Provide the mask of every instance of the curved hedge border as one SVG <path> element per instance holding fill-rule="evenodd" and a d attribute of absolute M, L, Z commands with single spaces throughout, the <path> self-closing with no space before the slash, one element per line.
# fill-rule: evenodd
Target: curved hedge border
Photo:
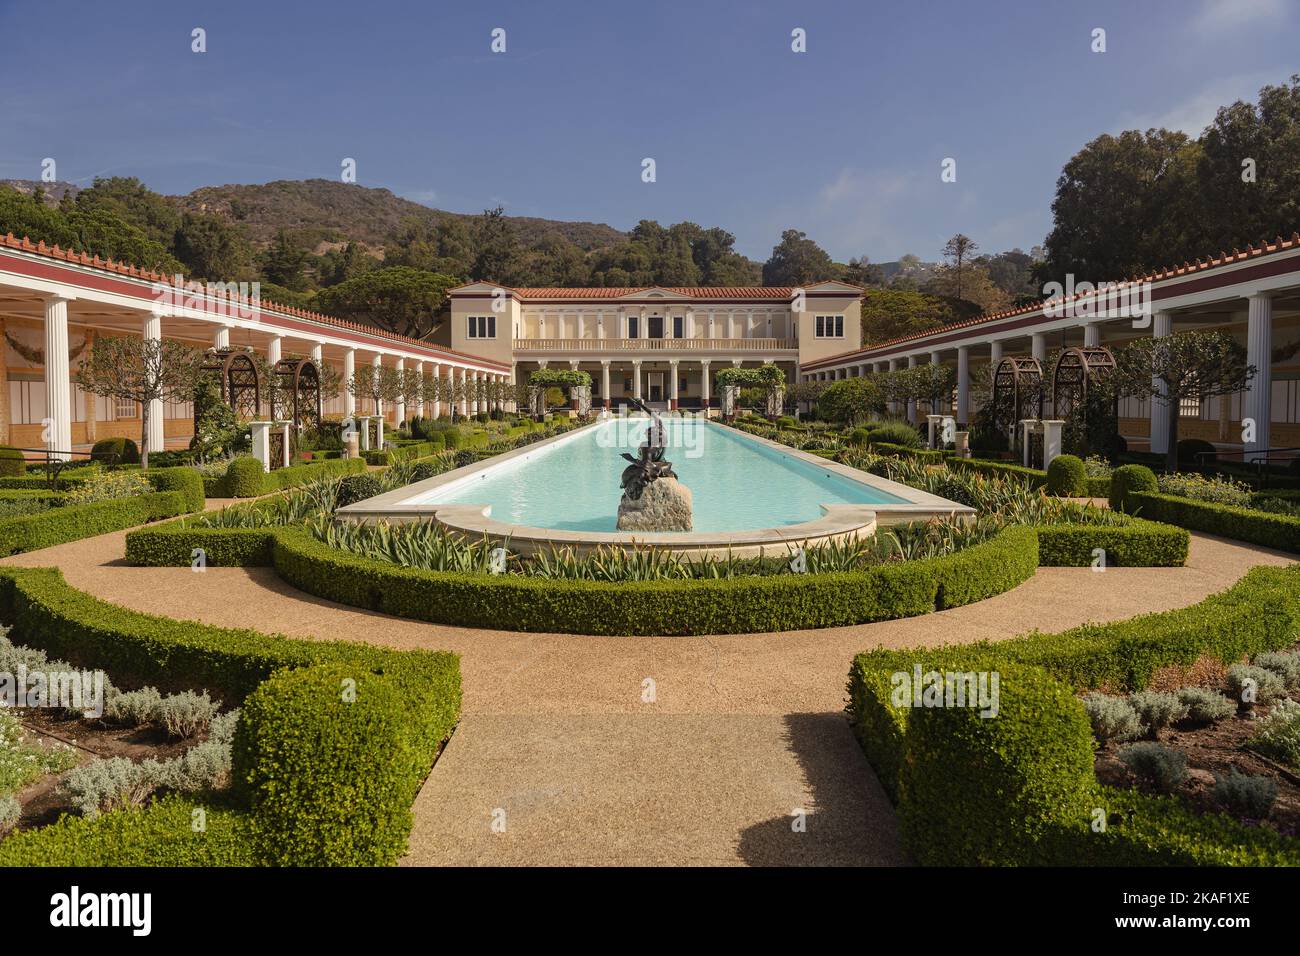
<path fill-rule="evenodd" d="M 1146 688 L 1158 667 L 1190 664 L 1204 654 L 1228 663 L 1262 651 L 1288 648 L 1300 634 L 1300 565 L 1286 568 L 1255 568 L 1232 587 L 1190 607 L 1147 615 L 1107 625 L 1087 625 L 1056 634 L 1033 633 L 1011 640 L 914 651 L 878 650 L 857 655 L 848 674 L 848 716 L 866 755 L 891 799 L 900 804 L 908 798 L 900 789 L 900 774 L 911 757 L 908 708 L 894 705 L 892 674 L 921 672 L 1032 668 L 1074 691 L 1104 686 L 1121 691 Z M 1090 831 L 1085 820 L 1055 821 L 1049 836 L 1038 841 L 1033 863 L 1147 865 L 1300 864 L 1300 843 L 1220 816 L 1197 816 L 1170 799 L 1096 789 L 1094 804 L 1122 816 L 1102 837 Z M 1001 842 L 1020 825 L 1012 818 L 971 822 L 1000 832 L 975 836 Z M 946 808 L 933 802 L 907 807 L 905 815 L 915 822 L 929 816 L 948 820 Z M 962 780 L 956 775 L 944 796 L 946 806 L 966 806 Z M 1022 863 L 1024 847 L 1014 840 L 1005 849 L 1006 857 L 984 862 Z M 982 755 L 973 752 L 970 759 L 982 766 Z M 934 862 L 960 863 L 964 861 L 930 859 Z"/>
<path fill-rule="evenodd" d="M 65 505 L 34 514 L 0 519 L 0 557 L 44 548 L 187 513 L 192 509 L 184 494 L 178 491 L 162 491 L 82 505 Z"/>
<path fill-rule="evenodd" d="M 1211 503 L 1154 492 L 1133 492 L 1125 497 L 1125 508 L 1146 517 L 1178 526 L 1293 553 L 1300 553 L 1300 518 L 1250 509 Z"/>
<path fill-rule="evenodd" d="M 188 838 L 188 804 L 153 804 L 142 810 L 115 812 L 96 819 L 65 822 L 0 842 L 0 863 L 18 865 L 65 862 L 79 865 L 265 863 L 328 865 L 395 862 L 404 848 L 414 794 L 458 719 L 461 702 L 459 660 L 456 654 L 418 650 L 400 651 L 344 641 L 312 641 L 147 615 L 106 603 L 69 586 L 56 568 L 0 568 L 0 621 L 14 625 L 23 643 L 63 659 L 105 669 L 126 686 L 143 682 L 174 689 L 203 687 L 219 693 L 228 703 L 252 700 L 247 727 L 242 715 L 236 738 L 236 794 L 246 799 L 239 820 L 220 819 L 216 839 Z M 294 697 L 329 720 L 276 721 L 273 695 L 283 688 L 329 687 L 331 699 Z M 342 680 L 376 691 L 364 707 L 337 709 Z M 170 842 L 141 847 L 172 820 L 172 813 L 184 813 L 186 824 Z M 343 778 L 316 775 L 311 789 L 338 792 L 304 796 L 303 766 L 335 769 Z M 366 780 L 346 779 L 349 767 L 367 767 L 382 775 L 386 786 L 376 789 Z M 373 747 L 369 729 L 383 724 L 390 747 Z M 273 849 L 266 837 L 273 828 L 283 844 Z M 378 819 L 388 823 L 379 837 L 371 828 Z M 254 853 L 243 847 L 250 833 Z"/>
<path fill-rule="evenodd" d="M 274 565 L 282 578 L 302 591 L 346 604 L 434 623 L 501 629 L 616 635 L 663 635 L 761 632 L 836 626 L 913 616 L 977 601 L 1010 589 L 1031 577 L 1038 563 L 1037 535 L 1031 527 L 1007 528 L 991 540 L 945 557 L 886 565 L 861 572 L 706 580 L 611 583 L 422 571 L 346 553 L 314 540 L 304 528 L 279 529 L 274 541 Z"/>
<path fill-rule="evenodd" d="M 368 463 L 362 458 L 347 459 L 330 459 L 319 461 L 311 461 L 263 473 L 261 482 L 256 488 L 231 489 L 228 476 L 203 479 L 206 497 L 251 497 L 299 486 L 320 477 L 354 474 L 366 471 Z"/>
<path fill-rule="evenodd" d="M 1063 524 L 1038 527 L 1041 566 L 1087 567 L 1096 561 L 1095 549 L 1104 550 L 1106 567 L 1179 567 L 1185 564 L 1189 552 L 1190 536 L 1186 529 L 1140 519 L 1134 519 L 1128 524 L 1121 526 Z"/>

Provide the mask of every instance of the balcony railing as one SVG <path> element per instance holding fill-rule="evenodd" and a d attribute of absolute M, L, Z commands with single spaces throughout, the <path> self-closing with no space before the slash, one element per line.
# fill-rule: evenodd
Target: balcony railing
<path fill-rule="evenodd" d="M 723 352 L 793 350 L 798 348 L 797 339 L 779 338 L 736 338 L 714 339 L 686 338 L 557 338 L 539 339 L 515 339 L 512 346 L 515 352 L 628 352 L 683 351 Z"/>

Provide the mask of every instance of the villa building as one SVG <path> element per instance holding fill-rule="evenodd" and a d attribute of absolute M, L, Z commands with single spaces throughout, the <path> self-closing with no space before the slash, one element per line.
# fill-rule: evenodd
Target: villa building
<path fill-rule="evenodd" d="M 450 348 L 511 367 L 514 382 L 524 382 L 538 368 L 559 367 L 589 372 L 593 382 L 593 405 L 617 408 L 621 399 L 638 398 L 660 409 L 696 409 L 718 404 L 714 378 L 722 368 L 772 363 L 785 370 L 788 382 L 798 381 L 802 367 L 856 347 L 860 342 L 862 288 L 831 280 L 802 288 L 780 287 L 507 288 L 480 281 L 451 291 Z"/>

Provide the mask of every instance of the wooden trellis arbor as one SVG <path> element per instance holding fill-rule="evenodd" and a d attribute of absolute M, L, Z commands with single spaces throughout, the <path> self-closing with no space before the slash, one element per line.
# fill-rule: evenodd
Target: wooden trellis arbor
<path fill-rule="evenodd" d="M 1081 348 L 1068 348 L 1061 352 L 1054 369 L 1052 387 L 1053 413 L 1057 418 L 1069 421 L 1077 416 L 1086 416 L 1090 391 L 1094 391 L 1108 379 L 1116 367 L 1115 358 L 1109 349 L 1102 347 L 1085 347 Z"/>
<path fill-rule="evenodd" d="M 322 402 L 320 374 L 315 362 L 308 358 L 295 359 L 290 358 L 277 361 L 273 371 L 275 381 L 273 417 L 279 420 L 291 421 L 296 431 L 319 428 L 322 417 Z"/>
<path fill-rule="evenodd" d="M 238 417 L 252 419 L 257 418 L 261 404 L 261 379 L 256 365 L 252 357 L 247 351 L 238 349 L 220 349 L 207 352 L 202 367 L 204 371 L 218 376 L 222 401 L 228 405 Z"/>
<path fill-rule="evenodd" d="M 1052 396 L 1054 417 L 1066 422 L 1065 442 L 1069 452 L 1084 455 L 1098 452 L 1108 454 L 1117 434 L 1118 398 L 1107 386 L 1116 368 L 1116 361 L 1112 352 L 1104 347 L 1065 348 L 1058 358 L 1053 371 Z"/>
<path fill-rule="evenodd" d="M 1032 356 L 1004 357 L 995 370 L 992 403 L 994 423 L 998 430 L 1008 438 L 1011 447 L 1018 447 L 1020 443 L 1019 422 L 1025 419 L 1042 417 L 1043 401 L 1043 374 L 1040 362 Z"/>

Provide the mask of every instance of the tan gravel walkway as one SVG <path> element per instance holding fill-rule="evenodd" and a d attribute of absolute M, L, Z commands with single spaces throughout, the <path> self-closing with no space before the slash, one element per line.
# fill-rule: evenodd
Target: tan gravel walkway
<path fill-rule="evenodd" d="M 892 813 L 841 715 L 845 677 L 852 654 L 874 646 L 920 646 L 1014 636 L 1031 629 L 1052 630 L 1188 605 L 1232 584 L 1254 565 L 1290 563 L 1285 554 L 1196 534 L 1187 568 L 1043 569 L 1018 589 L 975 605 L 916 618 L 851 627 L 754 635 L 616 638 L 495 631 L 437 626 L 366 612 L 308 596 L 287 586 L 270 569 L 133 568 L 122 564 L 124 531 L 2 560 L 0 564 L 59 566 L 71 584 L 114 603 L 153 613 L 307 637 L 350 638 L 393 646 L 447 649 L 461 653 L 465 690 L 464 718 L 418 798 L 410 864 L 564 864 L 903 863 Z"/>

